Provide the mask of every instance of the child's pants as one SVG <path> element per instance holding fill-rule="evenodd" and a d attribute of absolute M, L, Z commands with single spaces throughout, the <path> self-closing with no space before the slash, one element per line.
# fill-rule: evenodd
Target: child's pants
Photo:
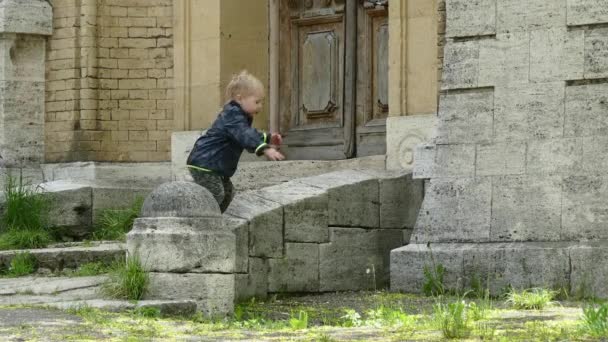
<path fill-rule="evenodd" d="M 229 177 L 224 177 L 211 172 L 207 172 L 193 169 L 189 169 L 195 183 L 199 184 L 209 190 L 219 205 L 222 213 L 227 209 L 234 196 L 234 189 Z"/>

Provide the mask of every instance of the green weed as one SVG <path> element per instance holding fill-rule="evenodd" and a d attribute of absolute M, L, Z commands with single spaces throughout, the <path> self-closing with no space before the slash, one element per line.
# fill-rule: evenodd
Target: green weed
<path fill-rule="evenodd" d="M 12 229 L 23 230 L 21 229 L 34 230 L 39 230 L 46 229 L 49 221 L 50 203 L 49 199 L 34 189 L 28 184 L 24 183 L 21 173 L 18 179 L 9 174 L 7 177 L 4 191 L 5 201 L 6 201 L 4 211 L 0 220 L 0 227 L 5 231 Z"/>
<path fill-rule="evenodd" d="M 126 235 L 132 228 L 134 220 L 138 217 L 144 200 L 139 196 L 130 207 L 125 209 L 106 209 L 101 212 L 93 237 L 96 240 L 118 240 L 122 241 L 126 240 Z"/>
<path fill-rule="evenodd" d="M 119 299 L 138 300 L 142 298 L 146 292 L 149 282 L 149 275 L 147 271 L 145 271 L 138 257 L 134 256 L 128 256 L 126 262 L 127 263 L 118 262 L 114 263 L 110 269 L 109 274 L 109 278 L 107 282 L 103 284 L 102 290 L 108 297 Z"/>
<path fill-rule="evenodd" d="M 306 329 L 308 326 L 308 313 L 302 310 L 298 312 L 297 317 L 292 312 L 289 322 L 290 327 L 294 330 Z"/>
<path fill-rule="evenodd" d="M 28 252 L 21 253 L 17 253 L 11 261 L 10 266 L 8 270 L 7 275 L 11 277 L 18 277 L 28 275 L 34 273 L 36 269 L 36 261 L 35 257 Z"/>
<path fill-rule="evenodd" d="M 558 292 L 540 288 L 534 288 L 521 291 L 517 291 L 513 289 L 508 293 L 506 302 L 516 309 L 533 310 L 542 310 L 548 305 L 552 304 L 557 293 Z"/>
<path fill-rule="evenodd" d="M 108 273 L 110 270 L 110 266 L 105 264 L 102 262 L 92 262 L 83 264 L 76 270 L 70 275 L 73 276 L 93 276 Z"/>
<path fill-rule="evenodd" d="M 438 264 L 430 268 L 429 268 L 428 264 L 424 266 L 423 271 L 424 276 L 423 293 L 428 296 L 442 295 L 445 293 L 444 282 L 444 276 L 445 270 L 444 265 Z"/>
<path fill-rule="evenodd" d="M 342 322 L 342 326 L 345 327 L 358 327 L 362 325 L 363 323 L 361 316 L 356 310 L 352 309 L 345 309 L 345 315 L 341 316 Z"/>
<path fill-rule="evenodd" d="M 608 337 L 608 304 L 605 303 L 598 306 L 590 305 L 583 308 L 582 326 L 582 330 L 586 333 L 594 337 Z"/>
<path fill-rule="evenodd" d="M 153 318 L 157 318 L 161 316 L 161 313 L 159 309 L 154 307 L 138 307 L 140 308 L 136 308 L 133 312 L 134 316 L 138 317 Z"/>
<path fill-rule="evenodd" d="M 472 330 L 470 323 L 470 318 L 467 305 L 464 300 L 459 300 L 449 303 L 443 303 L 439 302 L 434 305 L 434 320 L 444 337 L 449 338 L 463 338 L 469 336 Z"/>
<path fill-rule="evenodd" d="M 19 249 L 30 249 L 47 247 L 53 240 L 50 233 L 46 230 L 35 228 L 26 228 L 22 229 L 10 228 L 0 235 L 0 250 Z"/>
<path fill-rule="evenodd" d="M 414 319 L 406 313 L 401 309 L 394 309 L 384 306 L 380 306 L 378 309 L 366 311 L 367 319 L 364 324 L 377 327 L 381 327 L 385 326 L 389 327 L 394 326 L 408 326 L 414 323 Z"/>

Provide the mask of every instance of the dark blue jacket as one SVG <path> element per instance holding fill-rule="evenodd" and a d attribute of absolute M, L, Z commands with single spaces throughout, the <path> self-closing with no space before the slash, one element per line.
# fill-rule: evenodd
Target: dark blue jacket
<path fill-rule="evenodd" d="M 239 159 L 243 150 L 261 155 L 265 149 L 269 147 L 268 142 L 270 138 L 267 134 L 259 131 L 251 127 L 253 119 L 243 111 L 240 105 L 236 101 L 231 101 L 225 105 L 223 109 L 211 127 L 205 134 L 198 138 L 191 151 L 186 163 L 191 168 L 214 172 L 223 176 L 230 177 L 235 173 Z"/>

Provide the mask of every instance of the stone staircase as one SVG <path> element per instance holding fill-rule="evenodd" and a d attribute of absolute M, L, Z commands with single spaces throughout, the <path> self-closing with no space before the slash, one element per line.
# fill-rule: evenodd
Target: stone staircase
<path fill-rule="evenodd" d="M 39 270 L 44 270 L 52 272 L 67 269 L 76 269 L 86 263 L 99 262 L 108 265 L 115 261 L 124 260 L 126 251 L 126 247 L 124 243 L 116 242 L 95 242 L 91 243 L 73 243 L 68 246 L 60 245 L 52 245 L 47 248 L 39 249 L 0 251 L 0 267 L 7 269 L 15 255 L 22 253 L 29 253 L 34 259 Z"/>

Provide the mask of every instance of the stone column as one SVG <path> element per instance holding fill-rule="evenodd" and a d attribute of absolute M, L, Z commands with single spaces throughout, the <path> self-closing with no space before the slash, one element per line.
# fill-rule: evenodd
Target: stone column
<path fill-rule="evenodd" d="M 128 254 L 138 256 L 146 270 L 150 272 L 150 285 L 147 299 L 189 300 L 197 301 L 198 310 L 210 315 L 232 314 L 235 296 L 236 238 L 230 227 L 225 227 L 218 204 L 208 191 L 195 183 L 187 182 L 173 182 L 162 184 L 145 199 L 140 218 L 136 219 L 132 230 L 127 237 Z"/>
<path fill-rule="evenodd" d="M 0 167 L 9 168 L 17 167 L 30 168 L 38 168 L 39 164 L 44 162 L 44 124 L 45 102 L 45 46 L 46 37 L 52 34 L 52 9 L 48 2 L 41 0 L 20 1 L 16 0 L 6 0 L 0 3 L 0 163 Z"/>

